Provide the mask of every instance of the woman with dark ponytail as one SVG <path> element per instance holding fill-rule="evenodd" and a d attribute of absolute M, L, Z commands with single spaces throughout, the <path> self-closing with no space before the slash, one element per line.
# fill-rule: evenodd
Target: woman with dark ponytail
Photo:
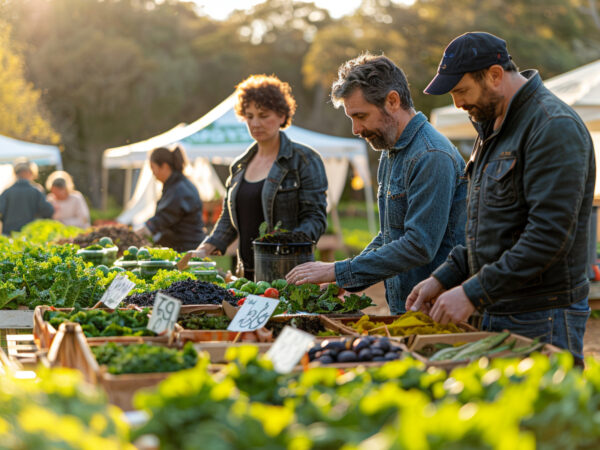
<path fill-rule="evenodd" d="M 157 204 L 155 215 L 135 230 L 139 233 L 152 235 L 156 243 L 181 251 L 195 249 L 205 236 L 202 214 L 202 203 L 197 189 L 194 185 L 183 173 L 184 168 L 188 162 L 182 147 L 176 146 L 172 148 L 159 147 L 151 151 L 150 158 L 151 169 L 157 180 L 163 183 L 162 195 Z"/>

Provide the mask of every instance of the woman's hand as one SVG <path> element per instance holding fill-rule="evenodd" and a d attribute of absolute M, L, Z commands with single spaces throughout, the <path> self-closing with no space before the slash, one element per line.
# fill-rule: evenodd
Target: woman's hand
<path fill-rule="evenodd" d="M 151 231 L 148 228 L 144 223 L 134 226 L 133 231 L 138 235 L 142 237 L 148 236 L 152 235 Z"/>
<path fill-rule="evenodd" d="M 203 242 L 205 243 L 200 244 L 197 249 L 191 252 L 193 258 L 194 257 L 203 258 L 209 255 L 216 255 L 220 254 L 220 252 L 216 247 L 216 246 L 207 242 Z"/>

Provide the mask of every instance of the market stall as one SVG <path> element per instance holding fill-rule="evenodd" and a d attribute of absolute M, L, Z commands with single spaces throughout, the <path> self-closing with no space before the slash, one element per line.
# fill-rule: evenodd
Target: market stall
<path fill-rule="evenodd" d="M 208 201 L 224 194 L 224 187 L 213 169 L 212 164 L 228 165 L 253 142 L 245 125 L 236 118 L 233 107 L 236 98 L 232 95 L 226 99 L 203 117 L 188 125 L 180 125 L 162 134 L 147 140 L 125 146 L 106 150 L 103 156 L 104 179 L 106 184 L 108 169 L 126 169 L 125 195 L 126 203 L 125 209 L 118 219 L 121 223 L 132 224 L 141 223 L 152 215 L 156 201 L 160 192 L 160 185 L 153 178 L 147 160 L 149 151 L 157 147 L 178 143 L 183 146 L 192 164 L 188 174 L 197 186 L 203 200 Z M 292 125 L 285 130 L 289 138 L 315 148 L 321 155 L 324 162 L 329 185 L 328 196 L 328 209 L 334 210 L 345 186 L 347 171 L 351 168 L 364 182 L 363 188 L 367 205 L 369 228 L 374 235 L 376 228 L 373 205 L 373 193 L 366 146 L 364 142 L 358 139 L 341 138 L 318 133 Z M 133 195 L 129 197 L 131 191 L 132 169 L 141 169 Z"/>

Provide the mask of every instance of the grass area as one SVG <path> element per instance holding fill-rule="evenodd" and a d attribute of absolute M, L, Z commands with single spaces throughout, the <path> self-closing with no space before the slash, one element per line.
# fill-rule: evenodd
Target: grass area
<path fill-rule="evenodd" d="M 338 213 L 340 218 L 341 232 L 345 246 L 348 247 L 353 255 L 361 251 L 370 243 L 375 235 L 369 231 L 366 204 L 363 202 L 347 202 L 341 203 L 338 207 Z M 328 218 L 329 228 L 328 232 L 334 232 L 333 227 L 333 223 L 330 216 Z M 374 209 L 376 220 L 378 216 L 378 209 L 376 205 Z"/>
<path fill-rule="evenodd" d="M 109 196 L 106 210 L 93 208 L 90 208 L 90 216 L 92 225 L 97 220 L 114 220 L 120 215 L 123 210 L 123 208 L 117 204 L 116 200 L 113 196 Z"/>

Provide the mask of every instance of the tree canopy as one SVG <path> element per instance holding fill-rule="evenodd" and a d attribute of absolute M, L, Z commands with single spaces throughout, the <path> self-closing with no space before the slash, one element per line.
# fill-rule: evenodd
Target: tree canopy
<path fill-rule="evenodd" d="M 537 68 L 545 78 L 600 58 L 600 30 L 593 1 L 579 0 L 416 0 L 411 5 L 383 0 L 365 0 L 354 14 L 337 19 L 312 3 L 268 0 L 247 11 L 236 11 L 221 22 L 201 14 L 191 2 L 167 0 L 0 0 L 0 13 L 9 26 L 0 26 L 0 101 L 10 107 L 0 113 L 0 127 L 8 127 L 6 134 L 52 141 L 56 136 L 44 120 L 43 110 L 47 110 L 65 148 L 64 162 L 84 191 L 98 204 L 101 156 L 103 149 L 150 137 L 183 122 L 193 122 L 231 93 L 236 84 L 252 73 L 275 74 L 291 84 L 299 106 L 295 120 L 298 125 L 338 135 L 352 135 L 347 118 L 329 103 L 329 89 L 341 63 L 365 51 L 389 55 L 407 74 L 416 108 L 428 114 L 432 108 L 450 103 L 450 98 L 427 96 L 421 92 L 433 76 L 445 46 L 454 37 L 469 30 L 485 30 L 504 38 L 516 63 L 522 68 Z"/>

